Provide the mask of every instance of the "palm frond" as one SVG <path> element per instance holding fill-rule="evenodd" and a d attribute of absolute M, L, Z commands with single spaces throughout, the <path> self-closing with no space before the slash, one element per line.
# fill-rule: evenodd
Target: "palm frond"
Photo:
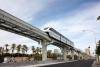
<path fill-rule="evenodd" d="M 97 20 L 100 20 L 100 16 L 99 17 L 98 15 Z"/>

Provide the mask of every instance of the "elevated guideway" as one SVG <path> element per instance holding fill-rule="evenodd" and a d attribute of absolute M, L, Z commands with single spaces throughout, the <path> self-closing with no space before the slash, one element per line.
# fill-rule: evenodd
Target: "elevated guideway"
<path fill-rule="evenodd" d="M 42 59 L 43 61 L 47 60 L 47 44 L 48 46 L 51 42 L 54 46 L 55 45 L 62 48 L 64 55 L 63 53 L 64 56 L 65 61 L 66 59 L 66 51 L 72 49 L 73 49 L 74 52 L 74 49 L 73 42 L 71 42 L 71 41 L 67 39 L 62 35 L 60 37 L 60 41 L 59 39 L 55 39 L 49 36 L 48 34 L 41 30 L 31 25 L 20 19 L 15 17 L 8 13 L 0 9 L 0 29 L 11 32 L 17 34 L 27 37 L 38 42 L 40 42 L 40 43 L 42 46 Z M 65 38 L 65 40 L 63 39 Z M 73 53 L 72 54 L 73 56 Z"/>
<path fill-rule="evenodd" d="M 8 13 L 2 10 L 0 10 L 0 29 L 1 29 L 14 33 L 27 37 L 32 39 L 38 42 L 43 39 L 48 40 L 46 41 L 50 41 L 50 39 L 47 35 L 46 33 L 39 29 L 25 22 L 20 19 L 15 17 Z"/>

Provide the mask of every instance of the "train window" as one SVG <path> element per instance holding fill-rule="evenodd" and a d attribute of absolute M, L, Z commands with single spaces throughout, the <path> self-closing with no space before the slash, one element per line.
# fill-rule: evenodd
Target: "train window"
<path fill-rule="evenodd" d="M 45 30 L 49 29 L 47 28 L 49 27 L 45 28 L 43 29 Z"/>
<path fill-rule="evenodd" d="M 49 29 L 52 31 L 54 31 L 54 29 L 52 28 Z"/>

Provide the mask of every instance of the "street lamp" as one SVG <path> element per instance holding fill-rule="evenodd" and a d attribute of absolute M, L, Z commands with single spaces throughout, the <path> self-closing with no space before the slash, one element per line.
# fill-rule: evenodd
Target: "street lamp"
<path fill-rule="evenodd" d="M 94 42 L 97 48 L 96 39 L 96 33 L 94 31 L 90 30 L 83 30 L 83 32 L 84 32 L 88 31 L 93 33 L 94 38 Z"/>
<path fill-rule="evenodd" d="M 96 41 L 96 33 L 94 31 L 90 30 L 83 30 L 81 31 L 86 32 L 87 31 L 92 33 L 94 37 L 94 38 L 95 50 L 97 46 Z"/>

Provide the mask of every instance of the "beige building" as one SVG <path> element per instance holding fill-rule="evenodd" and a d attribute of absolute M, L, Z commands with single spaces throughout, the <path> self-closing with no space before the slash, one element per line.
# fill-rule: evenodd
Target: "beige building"
<path fill-rule="evenodd" d="M 88 55 L 91 55 L 90 50 L 90 48 L 86 48 L 88 49 L 85 49 L 85 53 Z"/>
<path fill-rule="evenodd" d="M 60 50 L 58 49 L 54 49 L 54 53 L 59 54 L 60 52 Z"/>

